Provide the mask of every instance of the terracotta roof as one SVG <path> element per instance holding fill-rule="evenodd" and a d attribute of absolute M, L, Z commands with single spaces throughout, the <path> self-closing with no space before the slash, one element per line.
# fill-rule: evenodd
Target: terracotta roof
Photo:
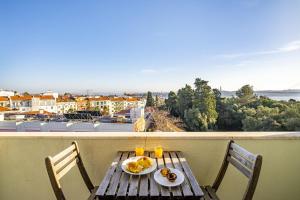
<path fill-rule="evenodd" d="M 126 100 L 130 102 L 137 101 L 140 99 L 133 97 L 131 98 L 127 98 Z"/>
<path fill-rule="evenodd" d="M 9 98 L 7 97 L 2 97 L 1 95 L 0 100 L 1 101 L 9 101 Z"/>
<path fill-rule="evenodd" d="M 10 97 L 12 101 L 27 101 L 32 100 L 33 97 L 31 96 L 12 96 Z"/>
<path fill-rule="evenodd" d="M 92 98 L 87 99 L 90 101 L 106 101 L 110 100 L 110 98 L 105 96 L 102 97 Z"/>
<path fill-rule="evenodd" d="M 125 101 L 126 99 L 122 97 L 115 97 L 110 99 L 112 101 Z"/>
<path fill-rule="evenodd" d="M 42 100 L 54 100 L 55 98 L 51 95 L 44 95 L 39 97 L 41 101 Z"/>
<path fill-rule="evenodd" d="M 11 109 L 4 107 L 0 106 L 0 112 L 11 111 Z"/>

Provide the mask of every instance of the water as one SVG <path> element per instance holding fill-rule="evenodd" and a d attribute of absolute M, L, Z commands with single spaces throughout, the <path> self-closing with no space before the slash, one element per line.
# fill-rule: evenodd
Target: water
<path fill-rule="evenodd" d="M 293 92 L 283 91 L 285 92 L 277 91 L 259 91 L 254 93 L 259 96 L 265 96 L 271 98 L 269 99 L 280 100 L 287 101 L 291 99 L 293 99 L 299 101 L 300 101 L 300 92 L 292 91 Z M 224 91 L 223 93 L 222 91 L 222 96 L 224 97 L 228 97 L 235 96 L 235 92 Z"/>

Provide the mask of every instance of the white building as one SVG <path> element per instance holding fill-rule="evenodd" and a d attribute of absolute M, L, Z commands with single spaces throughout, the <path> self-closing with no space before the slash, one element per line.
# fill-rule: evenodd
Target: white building
<path fill-rule="evenodd" d="M 0 106 L 5 107 L 10 107 L 10 101 L 8 97 L 0 96 Z"/>
<path fill-rule="evenodd" d="M 141 118 L 144 118 L 144 108 L 133 108 L 131 109 L 130 110 L 130 117 L 134 123 L 137 119 Z"/>
<path fill-rule="evenodd" d="M 53 96 L 56 100 L 58 98 L 59 94 L 56 92 L 50 91 L 48 91 L 44 93 L 41 95 L 46 96 Z"/>
<path fill-rule="evenodd" d="M 89 103 L 89 107 L 92 108 L 99 108 L 100 111 L 103 111 L 105 108 L 108 109 L 108 112 L 110 115 L 113 114 L 113 108 L 112 103 L 109 97 L 97 97 L 95 98 L 90 98 L 88 99 Z"/>
<path fill-rule="evenodd" d="M 3 96 L 7 97 L 14 96 L 14 92 L 12 91 L 4 90 L 0 89 L 0 97 L 4 97 Z"/>
<path fill-rule="evenodd" d="M 62 114 L 70 112 L 78 110 L 77 109 L 77 104 L 75 100 L 75 99 L 67 97 L 60 97 L 56 99 L 57 111 L 58 114 Z"/>
<path fill-rule="evenodd" d="M 52 113 L 57 113 L 57 109 L 56 100 L 54 96 L 48 95 L 44 95 L 42 96 L 34 96 L 32 99 L 32 110 L 30 111 L 36 111 L 43 110 Z"/>
<path fill-rule="evenodd" d="M 10 103 L 11 101 L 10 105 L 11 109 L 20 111 L 21 112 L 27 112 L 32 110 L 32 98 L 34 97 L 30 96 L 11 96 L 10 99 Z"/>

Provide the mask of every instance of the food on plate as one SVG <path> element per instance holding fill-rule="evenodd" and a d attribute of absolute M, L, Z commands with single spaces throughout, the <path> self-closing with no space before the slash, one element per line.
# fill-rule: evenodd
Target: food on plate
<path fill-rule="evenodd" d="M 167 178 L 170 182 L 174 182 L 177 178 L 177 175 L 174 173 L 168 173 Z"/>
<path fill-rule="evenodd" d="M 146 169 L 150 167 L 151 167 L 152 163 L 151 159 L 150 159 L 147 157 L 142 157 L 137 160 L 138 165 L 142 166 L 144 168 L 142 169 Z"/>
<path fill-rule="evenodd" d="M 162 176 L 167 177 L 167 176 L 170 172 L 170 169 L 168 168 L 162 168 L 160 172 L 162 175 Z"/>
<path fill-rule="evenodd" d="M 138 173 L 142 171 L 143 169 L 143 167 L 142 166 L 137 163 L 139 162 L 128 162 L 127 165 L 127 170 L 133 173 Z"/>
<path fill-rule="evenodd" d="M 136 160 L 135 158 L 134 161 L 128 162 L 126 165 L 126 169 L 131 172 L 134 173 L 139 173 L 148 168 L 152 166 L 152 160 L 148 157 L 144 157 L 144 156 L 139 158 Z"/>

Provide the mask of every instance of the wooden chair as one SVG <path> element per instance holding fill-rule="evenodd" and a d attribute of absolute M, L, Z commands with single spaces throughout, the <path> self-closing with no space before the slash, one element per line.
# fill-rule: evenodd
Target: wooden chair
<path fill-rule="evenodd" d="M 246 150 L 235 143 L 231 140 L 228 145 L 226 153 L 221 168 L 215 181 L 213 185 L 209 186 L 201 187 L 204 192 L 206 200 L 220 200 L 216 194 L 216 193 L 224 177 L 226 171 L 230 162 L 233 166 L 237 169 L 249 179 L 247 188 L 243 196 L 243 200 L 252 200 L 256 187 L 259 178 L 262 162 L 262 155 L 255 155 Z"/>
<path fill-rule="evenodd" d="M 98 187 L 95 187 L 92 183 L 86 171 L 81 158 L 77 142 L 72 142 L 72 145 L 64 150 L 53 157 L 48 156 L 45 160 L 45 162 L 50 181 L 55 194 L 57 200 L 65 200 L 65 197 L 60 184 L 59 180 L 77 164 L 78 167 L 82 177 L 87 187 L 91 194 L 88 198 L 90 200 L 95 198 L 95 194 L 97 190 Z"/>

